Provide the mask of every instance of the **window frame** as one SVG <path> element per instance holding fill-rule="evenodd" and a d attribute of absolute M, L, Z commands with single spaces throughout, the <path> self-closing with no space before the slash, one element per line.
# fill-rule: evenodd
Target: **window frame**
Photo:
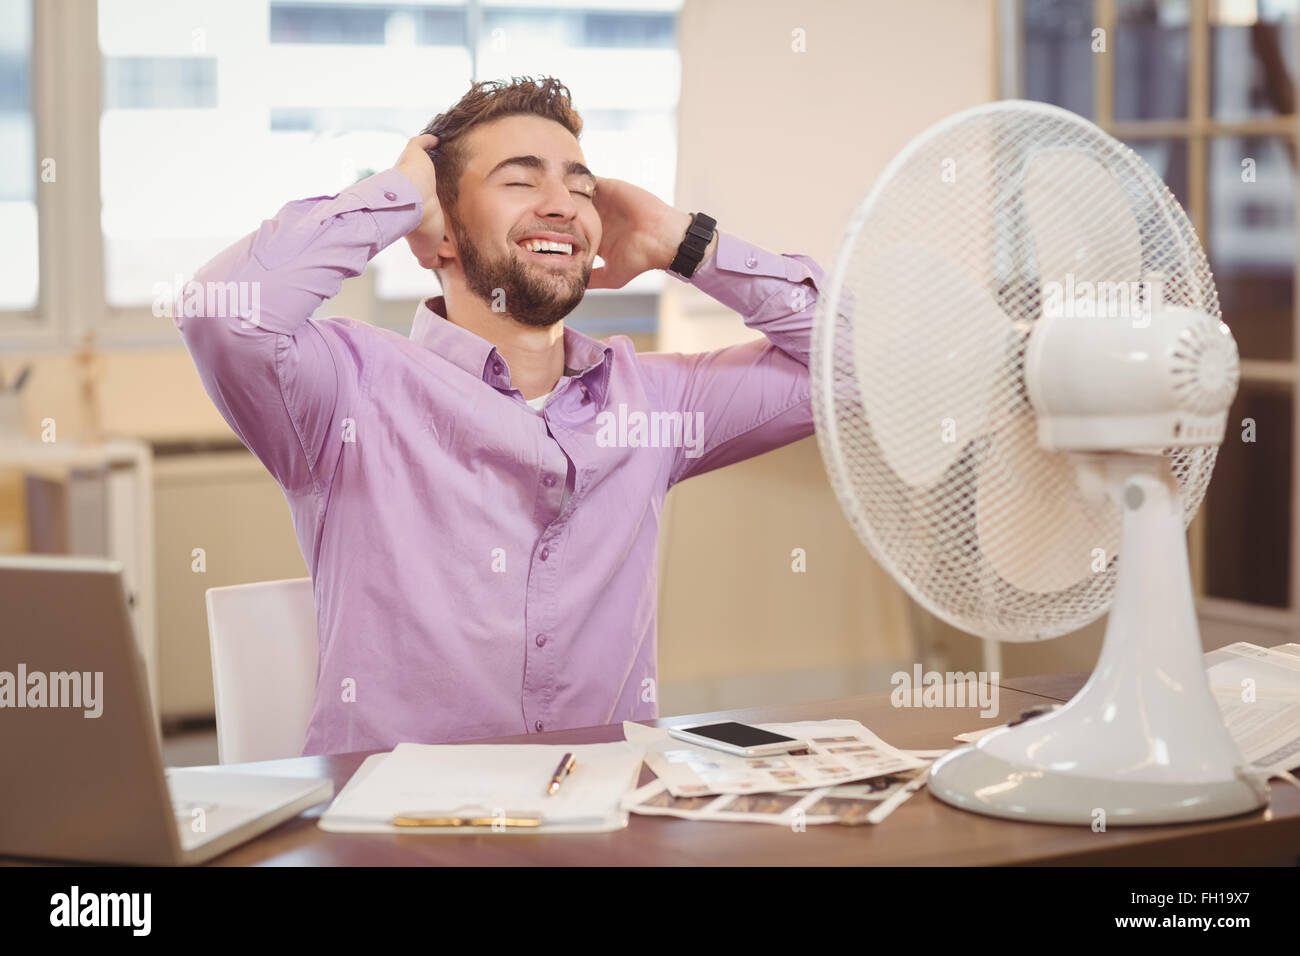
<path fill-rule="evenodd" d="M 87 82 L 98 93 L 98 49 L 88 77 L 83 58 L 87 39 L 97 47 L 97 18 L 71 0 L 37 3 L 30 3 L 32 31 L 30 90 L 34 154 L 38 243 L 38 286 L 36 303 L 31 308 L 0 311 L 0 347 L 8 351 L 50 351 L 68 347 L 97 322 L 86 320 L 95 315 L 94 283 L 103 281 L 99 241 L 74 227 L 77 209 L 99 208 L 98 167 L 90 171 L 69 159 L 74 142 L 98 155 L 98 118 L 88 125 L 77 107 L 84 106 Z M 46 157 L 55 159 L 55 182 L 46 183 L 39 173 Z M 73 273 L 81 274 L 81 282 L 70 281 Z"/>

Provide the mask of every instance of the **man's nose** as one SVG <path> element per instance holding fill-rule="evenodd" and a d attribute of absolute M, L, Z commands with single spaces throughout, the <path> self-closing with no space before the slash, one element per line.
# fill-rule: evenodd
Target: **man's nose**
<path fill-rule="evenodd" d="M 543 187 L 540 199 L 542 215 L 550 217 L 562 217 L 566 219 L 570 219 L 577 215 L 578 203 L 566 184 L 552 182 Z"/>

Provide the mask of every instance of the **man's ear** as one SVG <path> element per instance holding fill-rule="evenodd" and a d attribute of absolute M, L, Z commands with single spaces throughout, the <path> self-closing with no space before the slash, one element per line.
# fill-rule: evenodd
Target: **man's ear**
<path fill-rule="evenodd" d="M 455 230 L 453 229 L 452 218 L 454 214 L 454 210 L 449 213 L 447 205 L 442 205 L 440 199 L 440 206 L 443 218 L 443 233 L 441 241 L 438 245 L 437 250 L 440 256 L 444 255 L 448 250 L 455 250 L 455 245 L 453 237 Z"/>
<path fill-rule="evenodd" d="M 457 260 L 457 252 L 454 243 L 448 235 L 444 234 L 443 240 L 438 246 L 436 252 L 438 265 L 435 268 L 440 272 L 445 271 L 453 261 Z"/>

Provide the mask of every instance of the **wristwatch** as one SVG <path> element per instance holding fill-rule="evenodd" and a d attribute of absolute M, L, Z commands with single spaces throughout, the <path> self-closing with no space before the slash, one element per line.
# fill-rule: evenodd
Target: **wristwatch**
<path fill-rule="evenodd" d="M 703 258 L 705 251 L 715 235 L 716 220 L 705 213 L 695 212 L 683 240 L 678 249 L 675 257 L 669 267 L 671 271 L 687 279 L 691 277 Z"/>

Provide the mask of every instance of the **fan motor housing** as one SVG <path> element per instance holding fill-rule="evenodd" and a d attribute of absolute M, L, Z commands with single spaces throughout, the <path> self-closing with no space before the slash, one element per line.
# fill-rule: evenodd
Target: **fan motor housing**
<path fill-rule="evenodd" d="M 1229 407 L 1237 390 L 1240 372 L 1236 344 L 1226 324 L 1205 313 L 1179 306 L 1163 306 L 1142 317 L 1043 315 L 1031 331 L 1025 362 L 1026 390 L 1038 419 L 1038 440 L 1044 448 L 1066 451 L 1158 451 L 1165 448 L 1218 445 L 1223 439 Z"/>

